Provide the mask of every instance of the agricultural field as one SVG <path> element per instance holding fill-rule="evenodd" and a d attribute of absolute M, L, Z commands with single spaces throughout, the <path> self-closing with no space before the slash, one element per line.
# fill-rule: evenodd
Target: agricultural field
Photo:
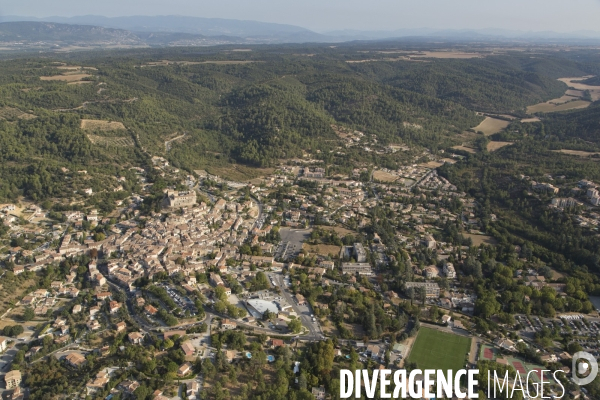
<path fill-rule="evenodd" d="M 502 120 L 490 117 L 486 117 L 484 121 L 483 121 L 477 126 L 472 129 L 478 132 L 482 132 L 486 136 L 488 136 L 499 132 L 506 128 L 510 123 L 509 121 Z"/>
<path fill-rule="evenodd" d="M 580 83 L 576 81 L 582 81 L 593 76 L 584 76 L 586 77 L 564 78 L 557 79 L 562 82 L 563 82 L 569 86 L 570 90 L 570 91 L 575 90 L 583 92 L 583 91 L 588 90 L 590 93 L 592 101 L 596 101 L 600 100 L 600 86 L 594 86 Z"/>
<path fill-rule="evenodd" d="M 514 143 L 510 142 L 507 142 L 495 141 L 493 142 L 489 142 L 487 145 L 487 151 L 492 152 L 496 151 L 506 146 L 512 145 Z"/>
<path fill-rule="evenodd" d="M 418 334 L 407 361 L 416 363 L 419 369 L 439 369 L 446 370 L 450 369 L 454 371 L 464 368 L 466 358 L 471 346 L 471 339 L 466 337 L 444 332 L 429 328 L 422 327 Z"/>
<path fill-rule="evenodd" d="M 65 74 L 50 76 L 44 76 L 40 77 L 40 80 L 47 81 L 64 81 L 69 83 L 82 82 L 91 82 L 89 81 L 81 81 L 85 78 L 91 77 L 92 75 L 84 73 L 63 73 Z"/>
<path fill-rule="evenodd" d="M 111 121 L 97 120 L 83 119 L 82 118 L 80 128 L 86 130 L 103 131 L 124 130 L 126 129 L 122 122 Z"/>
<path fill-rule="evenodd" d="M 554 101 L 561 99 L 556 99 L 544 103 L 540 103 L 532 106 L 527 107 L 527 113 L 532 114 L 539 112 L 553 112 L 566 111 L 576 109 L 586 108 L 592 103 L 584 100 L 577 100 L 571 101 L 564 103 L 554 103 Z"/>
<path fill-rule="evenodd" d="M 132 138 L 124 136 L 122 137 L 107 137 L 89 134 L 88 133 L 87 137 L 93 144 L 98 145 L 106 146 L 125 147 L 131 147 L 135 144 Z"/>

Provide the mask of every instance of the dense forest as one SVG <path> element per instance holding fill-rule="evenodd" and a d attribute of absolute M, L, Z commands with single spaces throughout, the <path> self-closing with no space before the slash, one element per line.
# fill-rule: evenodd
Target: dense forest
<path fill-rule="evenodd" d="M 100 188 L 113 176 L 126 174 L 128 167 L 148 165 L 153 154 L 166 157 L 174 166 L 189 170 L 226 166 L 237 163 L 263 167 L 308 153 L 331 164 L 333 151 L 343 145 L 332 126 L 341 126 L 375 136 L 381 144 L 409 144 L 437 151 L 462 142 L 460 134 L 483 120 L 475 111 L 523 114 L 526 106 L 562 95 L 567 86 L 555 78 L 598 73 L 596 57 L 584 51 L 562 52 L 537 51 L 535 58 L 524 52 L 505 50 L 496 52 L 480 51 L 481 57 L 469 59 L 388 60 L 382 49 L 401 46 L 393 43 L 384 45 L 348 44 L 334 48 L 323 45 L 257 46 L 245 52 L 232 52 L 230 47 L 137 50 L 77 53 L 37 58 L 18 57 L 0 62 L 0 199 L 14 199 L 23 194 L 37 200 L 56 198 L 79 189 L 87 182 L 68 179 L 65 171 L 86 170 L 93 186 Z M 587 110 L 544 118 L 546 132 L 559 140 L 596 140 L 598 107 Z M 358 149 L 348 149 L 351 160 L 394 167 L 391 157 L 376 157 Z M 82 119 L 122 122 L 122 130 L 83 129 Z M 346 160 L 337 158 L 334 163 L 345 169 Z"/>

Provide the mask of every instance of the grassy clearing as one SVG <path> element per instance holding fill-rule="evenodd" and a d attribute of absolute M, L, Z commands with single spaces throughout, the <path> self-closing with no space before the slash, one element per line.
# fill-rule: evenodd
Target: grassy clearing
<path fill-rule="evenodd" d="M 491 245 L 495 245 L 498 243 L 497 242 L 493 237 L 485 235 L 480 235 L 463 233 L 462 235 L 466 238 L 471 238 L 472 241 L 474 246 L 478 246 L 482 244 Z"/>
<path fill-rule="evenodd" d="M 330 254 L 335 256 L 339 254 L 341 249 L 339 246 L 322 244 L 312 245 L 305 243 L 304 242 L 302 248 L 310 253 L 319 254 L 317 255 L 327 256 Z"/>
<path fill-rule="evenodd" d="M 390 173 L 383 171 L 375 171 L 373 174 L 373 178 L 374 180 L 387 183 L 396 181 L 399 177 Z"/>
<path fill-rule="evenodd" d="M 471 346 L 471 339 L 466 337 L 443 332 L 433 329 L 422 327 L 419 331 L 415 342 L 408 359 L 411 362 L 416 362 L 419 369 L 439 369 L 446 370 L 450 369 L 454 371 L 464 368 L 467 354 Z"/>
<path fill-rule="evenodd" d="M 507 127 L 511 122 L 503 120 L 489 117 L 486 117 L 484 121 L 483 121 L 477 126 L 472 129 L 476 131 L 481 132 L 487 136 L 497 133 L 501 131 Z"/>
<path fill-rule="evenodd" d="M 85 130 L 107 131 L 118 130 L 124 130 L 126 129 L 122 122 L 110 121 L 98 120 L 82 119 L 80 127 Z"/>
<path fill-rule="evenodd" d="M 342 227 L 337 226 L 333 227 L 329 227 L 323 226 L 325 227 L 321 227 L 325 230 L 333 231 L 337 233 L 338 235 L 342 237 L 347 235 L 349 234 L 353 235 L 357 233 L 353 231 Z"/>
<path fill-rule="evenodd" d="M 494 142 L 489 142 L 487 145 L 487 151 L 492 152 L 496 151 L 506 146 L 512 145 L 514 143 L 510 142 L 504 142 L 496 141 Z"/>

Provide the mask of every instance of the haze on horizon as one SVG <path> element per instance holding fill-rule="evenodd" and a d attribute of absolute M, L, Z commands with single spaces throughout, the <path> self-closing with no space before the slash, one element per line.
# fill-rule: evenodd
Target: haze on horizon
<path fill-rule="evenodd" d="M 472 0 L 328 0 L 305 0 L 301 2 L 289 0 L 222 0 L 218 1 L 170 0 L 109 0 L 97 1 L 61 0 L 55 3 L 44 0 L 20 0 L 0 4 L 0 16 L 14 15 L 35 17 L 97 15 L 111 17 L 141 15 L 149 16 L 172 15 L 249 20 L 297 25 L 319 32 L 338 30 L 389 30 L 422 28 L 449 29 L 505 29 L 509 30 L 570 32 L 577 31 L 600 31 L 600 0 L 500 0 L 492 1 Z"/>

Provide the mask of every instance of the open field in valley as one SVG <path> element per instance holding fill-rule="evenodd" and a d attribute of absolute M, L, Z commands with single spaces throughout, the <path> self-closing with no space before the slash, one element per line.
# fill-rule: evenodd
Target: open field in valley
<path fill-rule="evenodd" d="M 589 101 L 581 100 L 576 100 L 565 103 L 555 104 L 552 100 L 548 102 L 542 103 L 527 107 L 527 112 L 531 114 L 539 112 L 553 112 L 566 111 L 576 109 L 587 108 L 591 104 Z"/>
<path fill-rule="evenodd" d="M 464 368 L 466 358 L 471 346 L 471 340 L 470 338 L 444 332 L 429 328 L 421 327 L 418 334 L 409 356 L 408 361 L 416 363 L 419 369 L 439 369 L 446 370 L 450 369 L 454 371 Z"/>
<path fill-rule="evenodd" d="M 483 121 L 477 126 L 472 129 L 477 132 L 481 132 L 485 135 L 488 136 L 499 132 L 506 128 L 510 123 L 509 121 L 502 120 L 489 117 L 486 117 L 484 121 Z"/>
<path fill-rule="evenodd" d="M 581 81 L 593 76 L 584 76 L 586 77 L 562 78 L 558 79 L 567 84 L 569 87 L 583 92 L 583 91 L 588 90 L 590 93 L 592 101 L 596 101 L 600 100 L 600 86 L 593 86 L 576 82 Z"/>

